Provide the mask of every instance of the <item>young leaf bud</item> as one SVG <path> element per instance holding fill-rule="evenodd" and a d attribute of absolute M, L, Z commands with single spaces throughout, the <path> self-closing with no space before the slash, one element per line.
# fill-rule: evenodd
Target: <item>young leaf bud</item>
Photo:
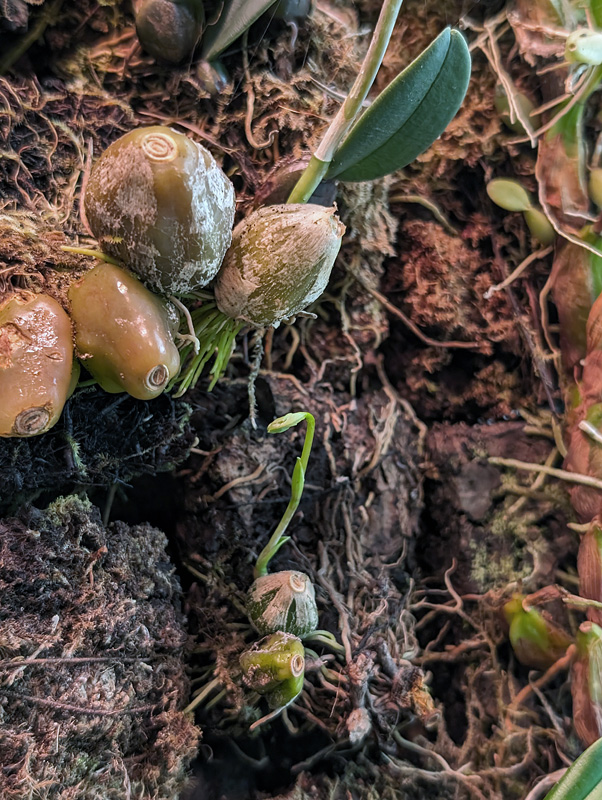
<path fill-rule="evenodd" d="M 282 571 L 258 577 L 249 590 L 247 601 L 247 613 L 252 624 L 261 635 L 282 631 L 303 638 L 316 629 L 318 622 L 318 613 L 313 585 L 306 574 L 296 571 Z"/>
<path fill-rule="evenodd" d="M 486 189 L 487 193 L 492 201 L 497 205 L 503 209 L 513 212 L 521 211 L 522 212 L 529 210 L 532 206 L 530 194 L 516 181 L 508 179 L 494 179 L 487 184 Z"/>
<path fill-rule="evenodd" d="M 232 242 L 218 275 L 215 288 L 216 302 L 221 311 L 228 316 L 248 322 L 258 327 L 276 326 L 304 309 L 318 298 L 325 289 L 340 246 L 345 227 L 335 214 L 335 209 L 309 204 L 286 204 L 260 208 L 253 212 L 235 228 Z"/>
<path fill-rule="evenodd" d="M 180 363 L 179 354 L 173 340 L 172 327 L 166 305 L 154 295 L 132 274 L 111 264 L 100 263 L 71 286 L 68 293 L 71 306 L 71 316 L 74 324 L 76 348 L 86 368 L 106 391 L 114 393 L 125 391 L 139 399 L 152 399 L 163 392 L 171 379 L 178 373 Z"/>
<path fill-rule="evenodd" d="M 282 632 L 277 632 L 255 643 L 252 648 L 241 655 L 240 662 L 243 673 L 243 681 L 247 687 L 265 696 L 271 708 L 279 708 L 287 705 L 295 699 L 302 690 L 305 670 L 304 648 L 300 640 L 294 635 Z"/>
<path fill-rule="evenodd" d="M 135 0 L 134 9 L 137 35 L 144 50 L 156 58 L 176 64 L 191 54 L 200 37 L 204 20 L 204 10 L 201 0 Z"/>
<path fill-rule="evenodd" d="M 534 207 L 524 211 L 524 217 L 527 225 L 533 237 L 542 245 L 548 246 L 554 243 L 556 236 L 556 232 L 546 216 L 539 208 Z"/>
<path fill-rule="evenodd" d="M 46 295 L 39 294 L 25 296 L 13 295 L 0 306 L 0 437 L 23 437 L 44 433 L 58 421 L 69 393 L 72 374 L 73 351 L 71 322 L 63 309 L 56 300 Z"/>
<path fill-rule="evenodd" d="M 183 294 L 206 285 L 216 275 L 231 240 L 235 206 L 233 186 L 207 150 L 187 137 L 166 127 L 156 126 L 131 131 L 110 145 L 93 167 L 84 198 L 86 215 L 91 229 L 104 251 L 121 260 L 153 289 L 170 294 Z"/>
<path fill-rule="evenodd" d="M 522 603 L 523 597 L 517 594 L 508 602 L 504 606 L 504 613 L 510 626 L 509 637 L 514 651 L 518 660 L 525 665 L 539 669 L 547 669 L 565 654 L 567 648 L 571 643 L 570 637 L 561 629 L 546 618 L 537 610 L 533 608 L 525 610 Z"/>
<path fill-rule="evenodd" d="M 586 622 L 581 624 L 577 639 L 577 657 L 572 667 L 571 676 L 571 689 L 573 700 L 573 719 L 576 731 L 581 740 L 588 746 L 598 740 L 602 735 L 602 628 L 591 622 Z"/>

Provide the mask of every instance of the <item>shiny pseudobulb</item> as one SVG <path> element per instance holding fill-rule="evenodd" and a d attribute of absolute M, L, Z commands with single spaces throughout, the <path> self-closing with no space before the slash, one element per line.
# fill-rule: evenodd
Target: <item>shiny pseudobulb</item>
<path fill-rule="evenodd" d="M 233 186 L 208 150 L 185 136 L 165 127 L 157 126 L 133 130 L 110 145 L 93 167 L 84 197 L 85 211 L 90 228 L 105 252 L 121 261 L 134 272 L 152 289 L 169 294 L 185 294 L 206 285 L 215 277 L 231 240 L 235 206 Z"/>
<path fill-rule="evenodd" d="M 201 0 L 134 0 L 134 11 L 137 36 L 144 50 L 157 59 L 176 64 L 190 56 L 200 38 L 204 21 L 204 9 Z"/>
<path fill-rule="evenodd" d="M 152 399 L 163 392 L 172 378 L 177 375 L 180 365 L 179 353 L 173 339 L 177 322 L 166 303 L 149 291 L 134 275 L 114 265 L 101 262 L 72 285 L 68 292 L 71 315 L 74 324 L 76 349 L 85 367 L 106 391 L 114 393 L 125 391 L 139 399 Z"/>
<path fill-rule="evenodd" d="M 43 294 L 27 295 L 15 294 L 0 305 L 0 436 L 8 437 L 37 435 L 49 430 L 58 420 L 71 389 L 73 356 L 72 329 L 70 319 L 59 303 L 51 297 Z"/>
<path fill-rule="evenodd" d="M 509 638 L 517 658 L 522 664 L 539 669 L 547 669 L 565 654 L 567 647 L 571 644 L 571 639 L 566 632 L 535 608 L 525 609 L 523 605 L 523 597 L 517 594 L 504 605 L 504 614 L 509 625 Z"/>
<path fill-rule="evenodd" d="M 243 674 L 243 682 L 249 688 L 266 697 L 269 705 L 273 709 L 286 707 L 299 695 L 303 687 L 305 666 L 304 648 L 299 638 L 284 632 L 278 632 L 261 639 L 241 655 L 240 664 Z"/>

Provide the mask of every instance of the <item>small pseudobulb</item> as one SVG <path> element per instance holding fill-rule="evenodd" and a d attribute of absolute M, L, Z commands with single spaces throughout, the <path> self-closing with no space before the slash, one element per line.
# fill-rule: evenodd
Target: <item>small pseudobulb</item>
<path fill-rule="evenodd" d="M 151 292 L 132 274 L 111 264 L 101 263 L 88 272 L 70 287 L 68 292 L 75 331 L 75 342 L 78 354 L 86 368 L 106 391 L 114 393 L 125 391 L 134 397 L 147 400 L 156 397 L 164 391 L 171 379 L 177 375 L 180 367 L 179 353 L 173 339 L 174 326 L 165 303 Z"/>
<path fill-rule="evenodd" d="M 228 316 L 248 322 L 258 327 L 278 326 L 281 322 L 289 319 L 319 298 L 325 289 L 340 246 L 345 227 L 334 213 L 336 209 L 310 204 L 285 204 L 259 208 L 253 212 L 235 228 L 232 242 L 216 280 L 215 295 L 218 308 Z"/>
<path fill-rule="evenodd" d="M 0 436 L 7 437 L 38 435 L 45 432 L 57 422 L 70 392 L 72 374 L 73 350 L 71 321 L 59 303 L 51 297 L 41 294 L 24 296 L 15 294 L 0 306 Z"/>

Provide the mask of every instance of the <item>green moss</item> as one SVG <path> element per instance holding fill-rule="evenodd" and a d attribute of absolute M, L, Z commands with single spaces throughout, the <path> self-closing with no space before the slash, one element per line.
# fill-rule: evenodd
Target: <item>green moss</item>
<path fill-rule="evenodd" d="M 497 538 L 505 537 L 512 541 L 519 540 L 524 541 L 529 537 L 528 532 L 532 527 L 535 520 L 532 514 L 521 514 L 507 515 L 507 509 L 504 508 L 492 516 L 489 526 L 490 532 Z"/>
<path fill-rule="evenodd" d="M 505 586 L 509 583 L 525 578 L 531 573 L 532 567 L 529 561 L 525 561 L 518 547 L 511 546 L 510 552 L 496 552 L 492 547 L 472 541 L 469 546 L 472 554 L 472 562 L 471 577 L 480 590 L 484 592 L 496 588 Z"/>

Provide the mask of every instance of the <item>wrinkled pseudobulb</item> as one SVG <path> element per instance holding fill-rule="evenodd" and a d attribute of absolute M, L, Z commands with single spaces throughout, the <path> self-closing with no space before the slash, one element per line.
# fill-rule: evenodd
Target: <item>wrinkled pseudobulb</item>
<path fill-rule="evenodd" d="M 59 303 L 51 297 L 43 294 L 31 295 L 14 294 L 0 306 L 0 436 L 8 437 L 37 435 L 45 432 L 57 422 L 70 392 L 73 360 L 72 327 L 68 316 Z"/>

